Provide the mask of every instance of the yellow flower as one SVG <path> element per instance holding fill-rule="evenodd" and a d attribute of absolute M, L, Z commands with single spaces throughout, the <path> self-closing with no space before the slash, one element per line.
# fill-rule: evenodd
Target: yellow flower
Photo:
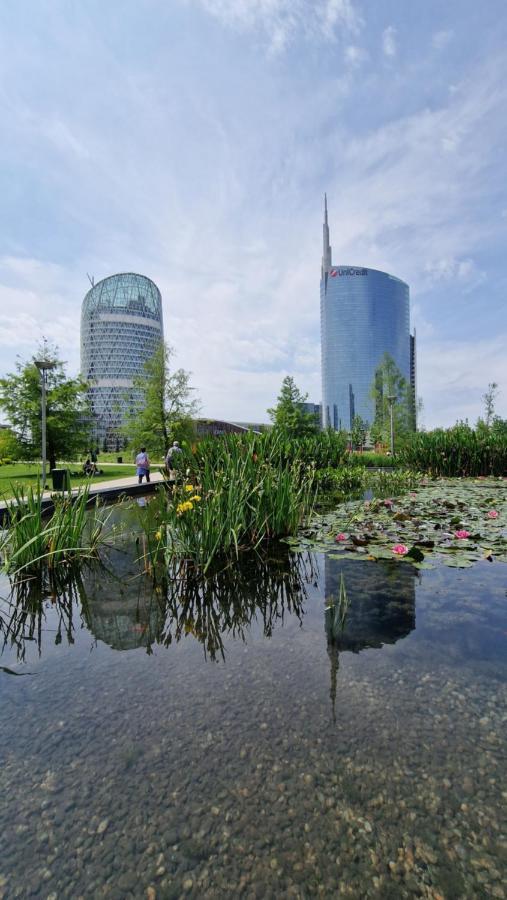
<path fill-rule="evenodd" d="M 198 502 L 201 500 L 201 496 L 199 495 L 195 495 L 191 497 L 190 500 L 194 502 Z"/>
<path fill-rule="evenodd" d="M 157 531 L 155 534 L 155 539 L 158 541 L 162 540 L 161 539 L 161 531 Z"/>
<path fill-rule="evenodd" d="M 189 485 L 185 485 L 185 490 L 188 492 L 193 492 L 194 488 L 193 489 L 193 485 L 187 484 Z"/>
<path fill-rule="evenodd" d="M 177 505 L 176 511 L 178 515 L 180 515 L 187 511 L 192 509 L 193 507 L 193 503 L 189 501 L 185 501 Z"/>

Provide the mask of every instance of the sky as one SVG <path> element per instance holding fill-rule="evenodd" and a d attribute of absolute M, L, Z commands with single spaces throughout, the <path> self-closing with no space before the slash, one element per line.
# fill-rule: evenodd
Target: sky
<path fill-rule="evenodd" d="M 152 277 L 163 294 L 165 338 L 175 351 L 175 364 L 189 370 L 205 416 L 264 422 L 288 373 L 313 402 L 320 402 L 319 278 L 322 249 L 323 193 L 327 192 L 334 263 L 380 268 L 410 284 L 412 324 L 418 335 L 418 385 L 424 427 L 448 426 L 462 418 L 473 423 L 484 410 L 483 396 L 492 381 L 500 385 L 496 413 L 507 418 L 506 230 L 507 226 L 507 11 L 504 0 L 411 0 L 149 0 L 5 0 L 0 6 L 0 374 L 32 356 L 42 335 L 56 344 L 72 375 L 79 371 L 80 309 L 90 281 L 128 270 Z"/>

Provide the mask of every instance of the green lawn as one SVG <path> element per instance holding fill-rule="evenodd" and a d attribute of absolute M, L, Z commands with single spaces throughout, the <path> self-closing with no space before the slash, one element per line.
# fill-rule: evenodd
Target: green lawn
<path fill-rule="evenodd" d="M 30 486 L 35 488 L 41 473 L 41 464 L 17 463 L 13 464 L 0 466 L 0 500 L 13 496 L 12 485 L 26 488 Z M 82 462 L 68 463 L 59 463 L 58 466 L 62 468 L 69 468 L 71 472 L 71 487 L 76 487 L 81 484 L 91 483 L 92 484 L 104 481 L 135 476 L 135 468 L 134 464 L 122 465 L 103 464 L 99 457 L 98 468 L 104 470 L 102 474 L 97 475 L 90 479 L 81 473 L 82 467 Z M 51 477 L 47 478 L 47 487 L 51 489 Z"/>

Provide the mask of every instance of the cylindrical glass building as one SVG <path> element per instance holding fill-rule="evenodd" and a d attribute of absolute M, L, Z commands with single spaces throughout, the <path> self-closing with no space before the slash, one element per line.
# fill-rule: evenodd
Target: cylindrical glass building
<path fill-rule="evenodd" d="M 109 276 L 95 285 L 84 297 L 81 320 L 81 373 L 90 386 L 88 392 L 93 418 L 95 438 L 100 445 L 115 449 L 127 414 L 135 411 L 142 399 L 142 394 L 133 387 L 133 379 L 142 374 L 147 360 L 152 357 L 163 336 L 162 304 L 160 291 L 148 277 L 132 273 Z"/>
<path fill-rule="evenodd" d="M 320 287 L 321 307 L 322 413 L 322 426 L 337 429 L 351 430 L 354 416 L 358 415 L 371 425 L 375 416 L 374 401 L 370 396 L 377 368 L 386 352 L 391 356 L 403 377 L 410 383 L 415 380 L 415 370 L 411 373 L 411 346 L 409 312 L 409 289 L 407 284 L 390 274 L 374 269 L 352 266 L 334 266 L 331 261 L 326 203 L 324 230 L 324 252 Z"/>

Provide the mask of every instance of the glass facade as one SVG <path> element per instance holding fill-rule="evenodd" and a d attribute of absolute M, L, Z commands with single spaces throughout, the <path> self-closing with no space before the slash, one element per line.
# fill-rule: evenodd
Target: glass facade
<path fill-rule="evenodd" d="M 142 401 L 142 395 L 132 387 L 134 377 L 142 374 L 145 365 L 163 338 L 162 304 L 160 291 L 152 281 L 144 276 L 132 273 L 112 275 L 94 285 L 84 298 L 81 319 L 81 373 L 89 385 L 89 398 L 93 416 L 95 437 L 99 444 L 114 450 L 127 414 L 134 411 Z"/>
<path fill-rule="evenodd" d="M 409 287 L 403 281 L 387 273 L 374 269 L 351 266 L 334 266 L 331 261 L 326 203 L 324 230 L 324 250 L 320 288 L 321 314 L 322 412 L 322 423 L 324 427 L 351 429 L 354 416 L 359 415 L 370 424 L 374 421 L 374 402 L 370 396 L 376 369 L 386 351 L 393 359 L 402 375 L 415 386 L 415 342 L 411 344 L 409 313 Z"/>

